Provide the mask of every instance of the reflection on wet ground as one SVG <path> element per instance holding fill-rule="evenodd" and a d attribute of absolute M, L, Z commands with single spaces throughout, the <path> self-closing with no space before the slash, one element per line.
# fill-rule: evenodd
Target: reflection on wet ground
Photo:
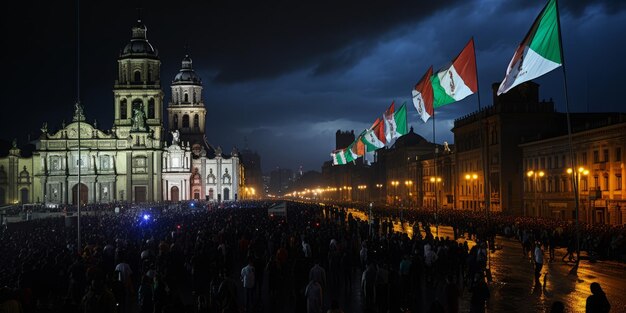
<path fill-rule="evenodd" d="M 562 262 L 561 259 L 565 253 L 565 249 L 556 249 L 555 262 L 548 262 L 549 256 L 546 250 L 544 257 L 546 262 L 542 269 L 542 274 L 539 284 L 535 283 L 534 276 L 534 264 L 529 257 L 523 256 L 521 245 L 513 238 L 508 238 L 497 236 L 496 242 L 499 249 L 490 254 L 493 280 L 489 285 L 491 296 L 486 312 L 548 312 L 553 302 L 560 301 L 565 304 L 566 312 L 585 312 L 586 299 L 591 293 L 589 287 L 592 282 L 599 282 L 612 305 L 611 312 L 626 312 L 626 297 L 624 291 L 626 284 L 626 264 L 610 261 L 600 261 L 593 263 L 585 259 L 581 261 L 576 275 L 569 274 L 574 263 Z M 397 220 L 394 223 L 394 230 L 404 232 L 412 238 L 412 226 L 405 223 L 401 227 Z M 466 289 L 462 295 L 461 312 L 469 310 L 469 300 L 471 295 Z M 439 226 L 439 236 L 452 238 L 453 234 L 451 226 Z M 367 220 L 367 215 L 360 211 L 350 210 L 353 215 L 363 220 Z M 431 232 L 435 234 L 436 228 L 431 225 Z M 474 241 L 468 240 L 470 247 L 474 245 Z M 424 298 L 428 299 L 431 295 L 424 294 Z M 424 230 L 420 227 L 423 236 Z M 462 242 L 462 238 L 456 241 Z"/>

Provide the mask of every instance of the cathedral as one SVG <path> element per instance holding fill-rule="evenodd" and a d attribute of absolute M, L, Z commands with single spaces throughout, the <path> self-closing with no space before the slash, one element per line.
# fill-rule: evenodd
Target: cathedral
<path fill-rule="evenodd" d="M 225 155 L 220 147 L 214 147 L 207 142 L 205 132 L 206 110 L 202 96 L 203 82 L 194 70 L 191 58 L 187 55 L 183 58 L 181 68 L 172 81 L 171 93 L 166 116 L 164 114 L 164 94 L 161 88 L 160 61 L 158 52 L 147 39 L 147 28 L 139 19 L 133 27 L 130 41 L 121 51 L 117 62 L 118 72 L 113 88 L 114 123 L 111 130 L 100 130 L 95 123 L 86 122 L 82 104 L 76 103 L 72 122 L 51 133 L 45 122 L 32 157 L 22 157 L 15 141 L 7 157 L 0 158 L 0 204 L 29 203 L 44 203 L 50 205 L 86 203 L 106 203 L 120 201 L 144 202 L 189 200 L 228 201 L 237 200 L 243 187 L 243 167 L 240 162 L 238 150 L 234 149 Z M 164 129 L 163 124 L 165 117 L 168 121 L 168 129 Z M 171 133 L 172 140 L 168 144 L 167 139 Z"/>

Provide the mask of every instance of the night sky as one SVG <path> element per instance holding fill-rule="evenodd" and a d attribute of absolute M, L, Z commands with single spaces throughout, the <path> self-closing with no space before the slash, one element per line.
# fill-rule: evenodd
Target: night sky
<path fill-rule="evenodd" d="M 276 167 L 319 170 L 333 148 L 336 129 L 359 131 L 369 126 L 395 98 L 397 105 L 405 101 L 410 105 L 409 123 L 425 138 L 432 141 L 432 125 L 421 123 L 411 103 L 411 89 L 431 64 L 436 69 L 443 67 L 457 55 L 473 35 L 475 40 L 482 105 L 492 105 L 491 84 L 501 80 L 514 51 L 547 1 L 512 0 L 508 1 L 492 0 L 460 1 L 312 1 L 308 2 L 174 1 L 81 1 L 81 98 L 88 121 L 97 119 L 99 128 L 110 129 L 113 121 L 113 88 L 119 51 L 130 40 L 131 28 L 137 18 L 137 6 L 142 6 L 142 19 L 148 29 L 148 39 L 160 52 L 162 87 L 169 102 L 171 80 L 178 71 L 187 44 L 196 70 L 203 80 L 209 142 L 229 152 L 233 146 L 244 148 L 247 137 L 247 147 L 260 153 L 264 172 Z M 70 122 L 76 97 L 76 9 L 74 1 L 11 2 L 15 8 L 3 14 L 4 39 L 2 92 L 4 113 L 0 124 L 1 138 L 8 141 L 15 137 L 23 144 L 28 136 L 36 137 L 43 122 L 47 121 L 50 129 L 58 129 L 63 121 Z M 626 111 L 624 101 L 618 99 L 624 84 L 626 36 L 626 1 L 609 0 L 597 1 L 559 0 L 571 111 Z M 454 120 L 477 109 L 477 95 L 437 110 L 437 142 L 453 141 L 451 130 Z M 540 98 L 554 98 L 558 111 L 565 111 L 562 70 L 557 70 L 535 81 L 541 84 Z"/>

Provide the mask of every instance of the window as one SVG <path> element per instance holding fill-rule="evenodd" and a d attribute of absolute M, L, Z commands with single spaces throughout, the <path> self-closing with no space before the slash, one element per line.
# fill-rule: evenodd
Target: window
<path fill-rule="evenodd" d="M 194 89 L 193 94 L 193 103 L 196 103 L 197 102 L 196 97 L 196 92 Z"/>
<path fill-rule="evenodd" d="M 603 177 L 604 182 L 602 190 L 608 190 L 609 184 L 609 177 L 608 175 Z"/>
<path fill-rule="evenodd" d="M 548 162 L 547 167 L 549 169 L 553 168 L 552 167 L 552 157 L 550 157 L 552 156 L 548 157 L 547 162 Z"/>
<path fill-rule="evenodd" d="M 172 129 L 178 129 L 178 115 L 176 114 L 174 114 L 173 119 L 173 124 Z"/>
<path fill-rule="evenodd" d="M 148 102 L 148 118 L 150 119 L 154 119 L 155 117 L 155 102 L 153 98 L 150 98 Z"/>
<path fill-rule="evenodd" d="M 189 128 L 189 115 L 185 114 L 184 116 L 183 114 L 182 124 L 182 128 Z"/>
<path fill-rule="evenodd" d="M 621 147 L 617 147 L 615 151 L 615 162 L 621 162 Z"/>
<path fill-rule="evenodd" d="M 608 149 L 604 149 L 603 152 L 603 162 L 609 162 L 609 151 Z"/>
<path fill-rule="evenodd" d="M 615 178 L 616 178 L 616 185 L 615 190 L 621 190 L 622 188 L 622 179 L 621 175 L 617 174 Z"/>
<path fill-rule="evenodd" d="M 581 179 L 582 190 L 585 191 L 589 190 L 588 189 L 588 181 L 586 177 L 585 177 Z"/>
<path fill-rule="evenodd" d="M 582 154 L 582 161 L 581 161 L 583 165 L 586 164 L 587 164 L 587 154 L 588 153 L 584 152 Z"/>
<path fill-rule="evenodd" d="M 193 124 L 194 128 L 199 128 L 199 117 L 197 113 L 196 115 L 195 113 L 194 118 Z"/>
<path fill-rule="evenodd" d="M 150 82 L 154 81 L 152 79 L 152 68 L 149 68 L 148 71 L 148 77 L 147 81 Z"/>
<path fill-rule="evenodd" d="M 594 186 L 597 191 L 599 188 L 599 180 L 598 176 L 594 176 Z"/>
<path fill-rule="evenodd" d="M 600 162 L 599 159 L 599 151 L 595 150 L 593 153 L 593 161 L 594 163 L 598 163 Z"/>
<path fill-rule="evenodd" d="M 137 82 L 141 82 L 141 72 L 139 71 L 135 71 L 134 74 L 134 81 Z"/>
<path fill-rule="evenodd" d="M 122 99 L 120 103 L 120 119 L 126 119 L 128 118 L 127 113 L 128 110 L 127 105 L 127 101 L 126 99 Z"/>
<path fill-rule="evenodd" d="M 182 102 L 187 103 L 188 103 L 189 99 L 188 101 L 188 93 L 185 93 L 184 96 L 184 101 Z"/>

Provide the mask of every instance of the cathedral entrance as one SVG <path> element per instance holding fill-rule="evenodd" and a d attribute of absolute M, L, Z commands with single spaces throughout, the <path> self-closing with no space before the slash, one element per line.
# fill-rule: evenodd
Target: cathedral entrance
<path fill-rule="evenodd" d="M 147 191 L 147 187 L 145 186 L 136 186 L 134 189 L 134 201 L 135 203 L 139 203 L 146 202 Z"/>
<path fill-rule="evenodd" d="M 177 186 L 173 186 L 171 189 L 170 196 L 170 200 L 174 202 L 178 202 L 179 200 L 179 188 Z"/>
<path fill-rule="evenodd" d="M 79 190 L 79 185 L 80 187 L 80 203 L 84 205 L 88 202 L 88 188 L 85 184 L 81 183 L 77 184 L 72 187 L 72 204 L 77 206 L 78 202 Z"/>

